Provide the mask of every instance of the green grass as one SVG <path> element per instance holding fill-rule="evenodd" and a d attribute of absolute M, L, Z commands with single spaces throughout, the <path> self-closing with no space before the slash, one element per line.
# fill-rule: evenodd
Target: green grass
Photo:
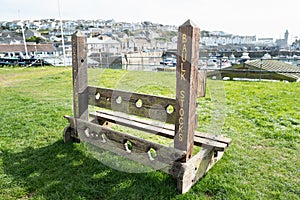
<path fill-rule="evenodd" d="M 223 157 L 189 192 L 183 195 L 178 194 L 175 181 L 170 175 L 157 171 L 146 173 L 126 173 L 111 168 L 101 163 L 88 152 L 84 144 L 73 143 L 63 144 L 62 139 L 62 131 L 68 124 L 63 115 L 72 115 L 72 91 L 71 68 L 0 68 L 0 152 L 0 199 L 294 199 L 300 199 L 300 164 L 299 160 L 300 144 L 300 83 L 264 82 L 230 82 L 208 81 L 208 88 L 207 97 L 199 99 L 199 130 L 227 135 L 233 139 L 232 145 L 228 148 Z M 175 97 L 175 73 L 132 72 L 119 70 L 101 70 L 93 69 L 89 70 L 90 84 L 131 91 Z"/>

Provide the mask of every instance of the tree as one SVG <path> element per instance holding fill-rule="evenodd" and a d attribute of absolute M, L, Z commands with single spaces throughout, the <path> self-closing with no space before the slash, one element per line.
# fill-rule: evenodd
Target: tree
<path fill-rule="evenodd" d="M 209 31 L 208 31 L 202 30 L 204 31 L 201 31 L 200 35 L 201 33 L 201 37 L 209 37 L 210 35 Z"/>
<path fill-rule="evenodd" d="M 126 29 L 122 31 L 127 34 L 129 36 L 133 36 L 133 34 L 130 30 Z"/>
<path fill-rule="evenodd" d="M 34 42 L 38 44 L 45 41 L 44 39 L 40 37 L 32 36 L 33 37 L 26 38 L 26 42 Z"/>

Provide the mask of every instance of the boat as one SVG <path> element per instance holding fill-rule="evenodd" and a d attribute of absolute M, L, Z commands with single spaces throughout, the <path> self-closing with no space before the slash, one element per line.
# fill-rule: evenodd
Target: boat
<path fill-rule="evenodd" d="M 245 52 L 243 53 L 242 54 L 242 55 L 239 61 L 240 62 L 245 62 L 249 60 L 250 60 L 250 58 L 249 53 Z"/>
<path fill-rule="evenodd" d="M 231 64 L 228 57 L 227 56 L 223 56 L 221 59 L 221 67 L 223 68 L 232 66 L 231 65 Z"/>
<path fill-rule="evenodd" d="M 232 67 L 233 64 L 234 65 L 239 64 L 239 63 L 236 59 L 233 53 L 229 56 L 229 59 L 228 59 Z"/>
<path fill-rule="evenodd" d="M 214 68 L 218 67 L 218 61 L 217 57 L 211 57 L 207 60 L 206 65 L 208 68 Z"/>
<path fill-rule="evenodd" d="M 30 56 L 24 56 L 22 52 L 16 52 L 18 53 L 12 52 L 8 52 L 7 54 L 6 52 L 4 57 L 0 57 L 0 65 L 1 67 L 6 66 L 42 66 L 50 64 L 46 62 L 45 62 L 43 58 L 37 58 L 33 56 L 29 57 Z"/>
<path fill-rule="evenodd" d="M 45 62 L 44 59 L 38 58 L 16 58 L 2 57 L 4 58 L 0 58 L 0 65 L 1 67 L 6 66 L 39 66 L 50 65 L 50 63 Z"/>
<path fill-rule="evenodd" d="M 272 59 L 271 55 L 269 53 L 268 53 L 264 54 L 264 56 L 260 59 L 264 59 L 266 60 L 269 59 L 267 60 Z"/>
<path fill-rule="evenodd" d="M 163 65 L 165 66 L 174 67 L 175 67 L 177 63 L 176 58 L 172 57 L 168 57 L 170 58 L 165 58 L 164 60 L 159 63 Z"/>

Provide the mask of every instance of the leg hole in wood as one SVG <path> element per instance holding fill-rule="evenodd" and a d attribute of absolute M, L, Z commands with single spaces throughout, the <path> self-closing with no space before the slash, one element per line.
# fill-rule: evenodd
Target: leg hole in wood
<path fill-rule="evenodd" d="M 150 148 L 147 153 L 148 153 L 149 159 L 151 160 L 155 160 L 157 156 L 157 153 L 155 149 L 154 148 Z"/>
<path fill-rule="evenodd" d="M 136 106 L 137 108 L 141 108 L 143 104 L 142 100 L 140 99 L 139 98 L 136 102 Z"/>
<path fill-rule="evenodd" d="M 218 151 L 214 151 L 214 158 L 218 157 Z"/>
<path fill-rule="evenodd" d="M 81 63 L 85 62 L 84 61 L 84 59 L 81 59 Z"/>
<path fill-rule="evenodd" d="M 95 98 L 97 101 L 100 100 L 100 93 L 98 92 L 95 94 Z"/>
<path fill-rule="evenodd" d="M 102 124 L 103 127 L 106 127 L 111 128 L 113 125 L 113 123 L 111 123 L 108 121 L 104 121 Z"/>
<path fill-rule="evenodd" d="M 127 140 L 124 145 L 125 149 L 128 153 L 131 153 L 133 147 L 131 142 Z"/>
<path fill-rule="evenodd" d="M 92 132 L 92 135 L 95 140 L 97 140 L 101 139 L 100 136 L 100 134 L 95 132 Z"/>
<path fill-rule="evenodd" d="M 166 112 L 169 114 L 172 114 L 174 111 L 175 110 L 173 106 L 172 105 L 168 105 L 166 108 Z"/>
<path fill-rule="evenodd" d="M 84 133 L 87 138 L 89 138 L 91 135 L 90 130 L 87 126 L 87 128 L 85 128 Z"/>
<path fill-rule="evenodd" d="M 107 141 L 107 137 L 103 132 L 101 135 L 100 133 L 100 138 L 103 143 L 105 143 Z"/>
<path fill-rule="evenodd" d="M 115 100 L 117 104 L 121 104 L 122 102 L 122 97 L 120 96 L 118 96 Z"/>

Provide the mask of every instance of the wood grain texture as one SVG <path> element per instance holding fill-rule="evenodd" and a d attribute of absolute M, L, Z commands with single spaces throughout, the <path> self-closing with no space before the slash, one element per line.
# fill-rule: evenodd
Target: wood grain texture
<path fill-rule="evenodd" d="M 87 91 L 88 86 L 87 65 L 87 58 L 86 41 L 86 37 L 80 32 L 76 32 L 76 33 L 72 35 L 72 60 L 73 94 L 73 107 L 74 117 L 79 118 L 84 120 L 88 120 L 88 89 Z"/>
<path fill-rule="evenodd" d="M 174 147 L 181 150 L 187 151 L 187 155 L 184 161 L 190 159 L 193 153 L 194 137 L 194 132 L 197 127 L 196 108 L 196 101 L 198 94 L 198 65 L 199 49 L 200 29 L 191 22 L 191 20 L 189 20 L 179 27 L 178 36 L 178 50 L 176 72 L 176 115 L 175 128 Z"/>
<path fill-rule="evenodd" d="M 175 123 L 175 112 L 168 113 L 168 106 L 172 106 L 175 111 L 176 100 L 171 98 L 157 96 L 145 94 L 140 94 L 138 93 L 115 90 L 104 88 L 88 86 L 89 100 L 89 105 L 93 105 L 102 108 L 110 109 L 111 110 L 138 116 L 169 123 Z"/>

